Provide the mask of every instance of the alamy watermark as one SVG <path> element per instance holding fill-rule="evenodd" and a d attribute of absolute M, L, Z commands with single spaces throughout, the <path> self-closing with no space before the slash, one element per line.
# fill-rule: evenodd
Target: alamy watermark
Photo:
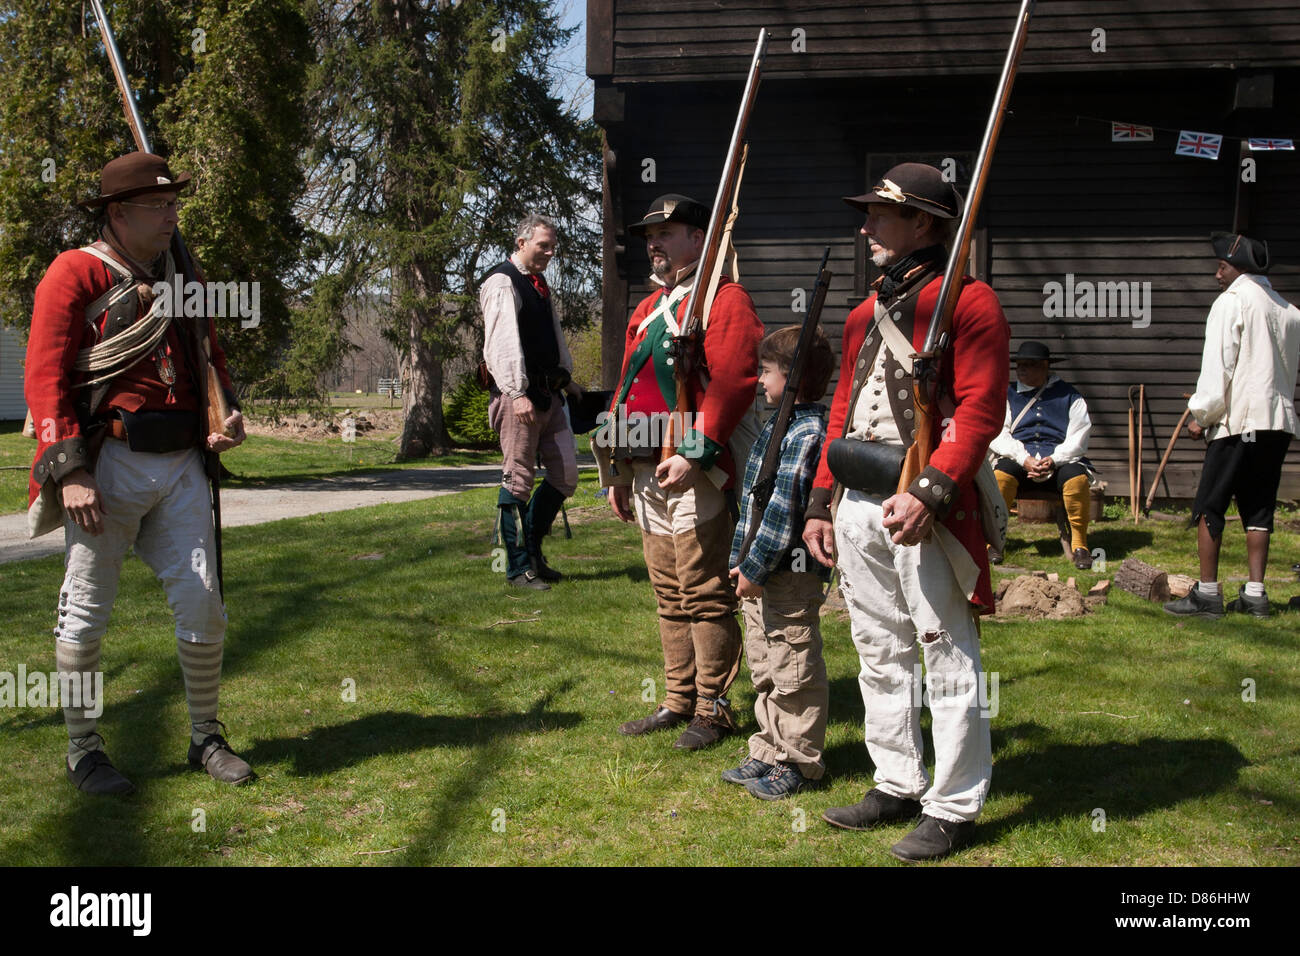
<path fill-rule="evenodd" d="M 172 316 L 224 318 L 241 318 L 241 329 L 256 328 L 260 323 L 260 282 L 185 282 L 179 274 L 174 276 L 172 282 L 160 281 L 151 286 L 154 296 L 161 299 L 160 311 L 165 315 Z"/>
<path fill-rule="evenodd" d="M 695 414 L 690 412 L 629 412 L 625 404 L 619 403 L 614 413 L 602 412 L 597 416 L 596 422 L 598 431 L 593 440 L 598 447 L 609 449 L 638 449 L 662 447 L 670 433 L 680 446 L 685 446 L 688 452 L 702 442 L 694 428 Z"/>
<path fill-rule="evenodd" d="M 1064 282 L 1050 281 L 1044 284 L 1042 291 L 1044 298 L 1042 310 L 1044 318 L 1128 318 L 1135 329 L 1147 328 L 1151 322 L 1151 281 L 1104 281 L 1076 280 L 1073 273 L 1066 273 Z"/>
<path fill-rule="evenodd" d="M 919 662 L 913 665 L 912 695 L 914 707 L 928 706 L 931 710 L 956 709 L 967 709 L 977 704 L 980 718 L 996 718 L 999 708 L 999 673 L 978 671 L 947 674 L 925 673 L 923 678 L 922 666 Z"/>
<path fill-rule="evenodd" d="M 86 717 L 97 718 L 103 713 L 103 672 L 27 672 L 25 665 L 20 664 L 16 672 L 0 671 L 0 707 L 48 707 L 55 708 L 64 707 L 83 710 Z"/>

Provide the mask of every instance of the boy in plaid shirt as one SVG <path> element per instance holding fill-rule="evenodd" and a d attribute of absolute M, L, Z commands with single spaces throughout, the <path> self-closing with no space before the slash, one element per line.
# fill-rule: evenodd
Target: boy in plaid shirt
<path fill-rule="evenodd" d="M 777 800 L 824 776 L 823 752 L 827 720 L 828 686 L 818 615 L 824 599 L 823 586 L 829 570 L 810 558 L 802 542 L 803 516 L 825 435 L 822 407 L 816 403 L 823 396 L 835 363 L 831 347 L 820 327 L 816 332 L 782 446 L 774 490 L 747 556 L 741 561 L 739 551 L 754 515 L 750 492 L 758 476 L 776 417 L 769 419 L 753 446 L 744 475 L 741 521 L 735 532 L 729 566 L 745 620 L 745 650 L 756 692 L 755 713 L 759 729 L 749 740 L 749 758 L 742 764 L 721 774 L 724 781 L 745 786 L 755 798 Z M 769 405 L 778 405 L 785 389 L 801 330 L 796 325 L 769 334 L 761 343 L 759 384 Z"/>

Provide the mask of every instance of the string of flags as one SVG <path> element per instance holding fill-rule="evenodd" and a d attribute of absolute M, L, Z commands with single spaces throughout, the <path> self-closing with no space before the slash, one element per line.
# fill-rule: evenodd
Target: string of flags
<path fill-rule="evenodd" d="M 1214 160 L 1218 159 L 1224 139 L 1224 135 L 1190 130 L 1179 130 L 1175 155 Z M 1111 121 L 1111 142 L 1154 142 L 1155 127 L 1139 124 Z M 1245 140 L 1250 151 L 1295 151 L 1294 140 L 1285 138 L 1260 138 L 1250 137 Z"/>

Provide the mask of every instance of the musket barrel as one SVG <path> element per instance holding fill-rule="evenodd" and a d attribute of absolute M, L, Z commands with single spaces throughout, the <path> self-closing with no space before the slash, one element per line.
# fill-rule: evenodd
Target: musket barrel
<path fill-rule="evenodd" d="M 125 65 L 108 22 L 101 0 L 91 0 L 92 8 L 97 21 L 124 104 L 128 114 L 128 122 L 138 149 L 143 152 L 152 153 L 148 137 L 126 74 Z"/>

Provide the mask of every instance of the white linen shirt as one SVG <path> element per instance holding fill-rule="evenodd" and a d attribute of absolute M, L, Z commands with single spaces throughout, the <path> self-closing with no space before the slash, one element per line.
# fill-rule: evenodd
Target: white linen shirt
<path fill-rule="evenodd" d="M 1049 456 L 1057 466 L 1080 461 L 1086 454 L 1091 427 L 1091 423 L 1085 400 L 1080 395 L 1070 405 L 1066 436 Z M 1022 465 L 1029 454 L 1023 443 L 1012 437 L 1012 416 L 1008 402 L 1002 431 L 990 445 L 990 450 L 996 457 L 1012 459 L 1017 465 Z M 1018 392 L 1022 394 L 1037 390 L 1017 381 L 1016 386 Z M 1044 385 L 1045 389 L 1059 379 L 1057 375 L 1051 374 Z"/>
<path fill-rule="evenodd" d="M 506 397 L 513 399 L 523 396 L 529 386 L 516 318 L 524 305 L 509 276 L 503 273 L 497 273 L 488 277 L 480 287 L 479 300 L 485 326 L 484 357 L 496 386 Z M 573 361 L 561 330 L 559 321 L 552 307 L 552 315 L 561 366 L 572 373 Z M 510 261 L 525 275 L 530 274 L 513 253 Z"/>
<path fill-rule="evenodd" d="M 1209 441 L 1254 430 L 1273 430 L 1299 434 L 1294 400 L 1300 356 L 1300 309 L 1282 299 L 1265 276 L 1242 273 L 1214 302 L 1207 317 L 1206 336 L 1197 390 L 1187 404 Z"/>

